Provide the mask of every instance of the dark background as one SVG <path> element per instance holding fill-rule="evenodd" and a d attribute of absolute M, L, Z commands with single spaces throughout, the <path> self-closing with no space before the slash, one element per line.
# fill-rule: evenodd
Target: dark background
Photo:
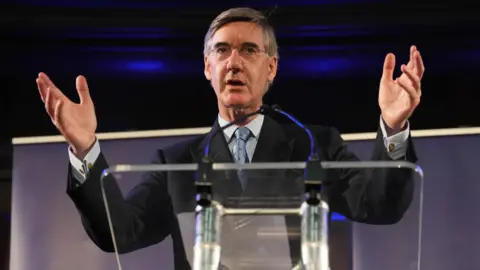
<path fill-rule="evenodd" d="M 266 98 L 266 103 L 276 103 L 305 122 L 335 126 L 343 133 L 375 131 L 378 123 L 379 111 L 377 102 L 378 86 L 385 55 L 389 52 L 397 54 L 397 66 L 408 61 L 409 45 L 416 44 L 422 54 L 426 66 L 421 104 L 411 119 L 413 129 L 449 128 L 463 126 L 480 126 L 477 92 L 480 86 L 477 81 L 480 61 L 480 9 L 465 4 L 466 1 L 452 1 L 447 4 L 436 2 L 372 0 L 312 1 L 303 0 L 253 1 L 230 1 L 226 4 L 188 0 L 164 1 L 130 0 L 64 0 L 13 0 L 0 2 L 0 55 L 1 109 L 7 124 L 2 125 L 0 152 L 0 251 L 0 268 L 8 256 L 12 154 L 11 137 L 49 135 L 57 134 L 46 113 L 35 86 L 35 79 L 39 71 L 46 72 L 67 95 L 77 100 L 74 78 L 81 73 L 86 76 L 95 102 L 99 123 L 98 132 L 162 129 L 211 126 L 217 113 L 215 94 L 203 76 L 203 37 L 212 19 L 224 9 L 237 6 L 252 6 L 267 12 L 278 36 L 280 59 L 278 76 L 271 91 Z"/>

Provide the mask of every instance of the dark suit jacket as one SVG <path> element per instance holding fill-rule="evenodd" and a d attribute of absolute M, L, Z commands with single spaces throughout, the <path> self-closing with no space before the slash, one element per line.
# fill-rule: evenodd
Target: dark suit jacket
<path fill-rule="evenodd" d="M 175 269 L 190 269 L 186 256 L 176 214 L 183 212 L 193 212 L 195 205 L 194 175 L 190 172 L 177 172 L 145 174 L 142 183 L 136 187 L 124 199 L 114 179 L 110 178 L 105 180 L 111 215 L 116 228 L 116 239 L 120 252 L 126 253 L 158 243 L 171 234 L 173 241 Z M 367 170 L 345 169 L 329 173 L 331 183 L 324 188 L 324 193 L 328 200 L 331 211 L 339 213 L 354 221 L 372 224 L 392 224 L 398 222 L 409 207 L 413 197 L 413 177 L 412 172 L 386 169 Z M 79 211 L 85 230 L 96 245 L 105 252 L 114 252 L 99 181 L 102 171 L 110 166 L 101 153 L 84 183 L 77 186 L 70 170 L 67 192 Z M 304 130 L 294 125 L 281 125 L 267 115 L 264 121 L 252 162 L 305 161 L 308 156 L 310 141 Z M 157 151 L 155 157 L 154 163 L 196 163 L 202 158 L 209 136 L 214 134 L 210 147 L 211 158 L 216 162 L 234 162 L 222 133 L 217 131 L 219 123 L 215 123 L 210 133 L 198 137 Z M 316 137 L 323 160 L 334 161 L 358 161 L 357 157 L 347 149 L 338 132 L 333 128 L 317 126 L 308 127 Z M 237 195 L 240 189 L 240 183 L 233 178 L 227 176 L 221 181 L 214 182 L 214 191 L 218 192 L 219 200 Z M 262 190 L 273 195 L 290 195 L 300 190 L 298 181 L 278 181 L 263 189 L 255 188 L 251 190 Z M 390 160 L 385 148 L 382 134 L 379 127 L 371 160 Z M 411 139 L 409 139 L 406 160 L 416 163 L 416 157 Z M 287 226 L 298 227 L 300 223 L 299 217 L 290 216 L 286 218 Z M 292 263 L 298 262 L 300 258 L 299 249 L 291 248 Z M 290 246 L 300 247 L 299 240 L 291 238 Z M 299 178 L 302 172 L 294 172 L 293 177 Z"/>

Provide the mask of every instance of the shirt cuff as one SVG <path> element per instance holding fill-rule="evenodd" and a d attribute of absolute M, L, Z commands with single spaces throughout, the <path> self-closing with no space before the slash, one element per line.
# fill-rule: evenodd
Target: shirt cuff
<path fill-rule="evenodd" d="M 387 152 L 389 156 L 392 160 L 397 160 L 401 158 L 406 156 L 408 144 L 408 139 L 410 135 L 410 125 L 407 120 L 407 125 L 406 129 L 400 132 L 389 137 L 387 137 L 387 133 L 385 125 L 383 120 L 380 115 L 380 125 L 383 136 L 384 144 L 386 148 Z"/>
<path fill-rule="evenodd" d="M 78 159 L 75 155 L 70 147 L 68 148 L 70 163 L 72 167 L 72 173 L 74 178 L 81 183 L 85 181 L 88 175 L 89 170 L 90 170 L 100 154 L 100 145 L 98 139 L 97 139 L 93 147 L 87 154 L 83 160 Z"/>

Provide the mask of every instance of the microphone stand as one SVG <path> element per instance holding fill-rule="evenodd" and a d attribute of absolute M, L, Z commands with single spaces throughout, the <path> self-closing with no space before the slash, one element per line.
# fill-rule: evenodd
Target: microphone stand
<path fill-rule="evenodd" d="M 329 232 L 329 205 L 321 193 L 323 184 L 323 181 L 327 179 L 325 169 L 323 168 L 319 159 L 311 159 L 307 161 L 305 172 L 305 200 L 302 204 L 301 209 L 301 214 L 302 218 L 301 225 L 301 247 L 302 261 L 304 269 L 313 270 L 329 270 L 329 244 L 328 240 Z"/>
<path fill-rule="evenodd" d="M 213 169 L 212 167 L 213 163 L 208 157 L 204 157 L 198 165 L 197 178 L 195 183 L 196 189 L 196 197 L 197 205 L 195 209 L 196 216 L 195 237 L 193 265 L 192 270 L 215 270 L 219 269 L 220 258 L 221 254 L 221 248 L 220 239 L 222 223 L 222 217 L 223 213 L 221 205 L 212 200 L 212 185 L 211 176 Z"/>

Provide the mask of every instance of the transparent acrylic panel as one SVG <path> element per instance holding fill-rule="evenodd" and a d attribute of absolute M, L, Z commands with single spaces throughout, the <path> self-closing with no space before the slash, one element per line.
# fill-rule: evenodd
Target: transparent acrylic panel
<path fill-rule="evenodd" d="M 102 193 L 109 227 L 106 231 L 110 233 L 119 269 L 285 269 L 352 269 L 356 270 L 379 269 L 400 270 L 420 269 L 423 177 L 422 169 L 414 164 L 402 161 L 359 162 L 321 162 L 323 176 L 320 195 L 311 197 L 321 199 L 319 203 L 314 200 L 306 200 L 306 188 L 321 183 L 311 177 L 311 167 L 304 162 L 280 163 L 258 163 L 246 164 L 214 163 L 208 176 L 209 184 L 196 185 L 197 175 L 206 175 L 198 172 L 198 164 L 153 165 L 118 165 L 105 170 L 101 182 Z"/>

